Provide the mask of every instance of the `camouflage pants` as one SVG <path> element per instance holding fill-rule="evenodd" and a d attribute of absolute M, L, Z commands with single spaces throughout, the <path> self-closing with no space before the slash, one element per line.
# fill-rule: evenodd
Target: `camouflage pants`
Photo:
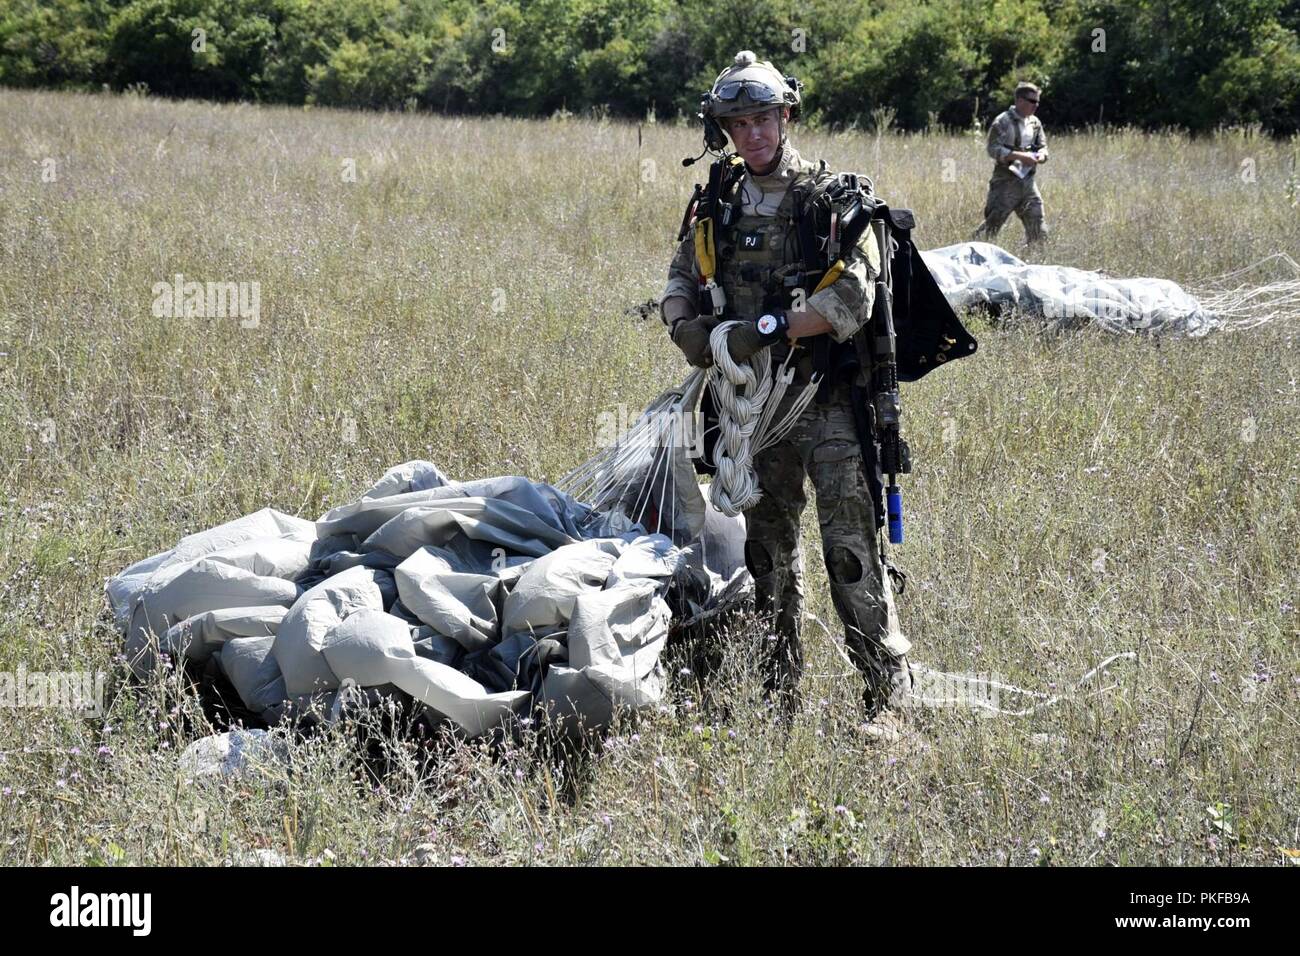
<path fill-rule="evenodd" d="M 755 581 L 758 611 L 771 629 L 764 637 L 765 689 L 776 692 L 789 713 L 798 706 L 797 685 L 803 669 L 801 626 L 803 592 L 799 521 L 805 506 L 804 478 L 810 477 L 815 493 L 822 546 L 834 608 L 844 627 L 847 652 L 865 680 L 864 700 L 869 719 L 896 693 L 911 687 L 905 654 L 911 646 L 892 622 L 877 543 L 873 506 L 865 475 L 848 388 L 835 389 L 827 406 L 812 404 L 781 442 L 755 456 L 755 468 L 763 496 L 747 513 L 746 563 Z M 796 390 L 792 388 L 776 417 L 780 418 Z"/>
<path fill-rule="evenodd" d="M 1008 179 L 997 177 L 990 180 L 984 211 L 984 220 L 974 233 L 973 239 L 991 239 L 996 236 L 1012 212 L 1016 213 L 1024 225 L 1027 242 L 1033 243 L 1041 240 L 1049 232 L 1044 221 L 1043 201 L 1033 175 L 1023 180 L 1013 176 Z"/>

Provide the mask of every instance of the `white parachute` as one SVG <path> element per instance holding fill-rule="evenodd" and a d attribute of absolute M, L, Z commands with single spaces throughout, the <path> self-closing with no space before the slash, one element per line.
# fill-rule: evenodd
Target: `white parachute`
<path fill-rule="evenodd" d="M 981 242 L 966 242 L 922 252 L 924 261 L 954 310 L 982 307 L 996 314 L 1015 311 L 1069 327 L 1093 324 L 1115 332 L 1175 332 L 1197 337 L 1219 328 L 1248 328 L 1280 317 L 1300 314 L 1300 264 L 1280 253 L 1249 267 L 1206 280 L 1194 293 L 1169 280 L 1156 278 L 1113 278 L 1097 272 L 1062 266 L 1026 263 L 997 246 Z M 1280 269 L 1284 276 L 1253 284 L 1246 281 L 1270 268 Z"/>

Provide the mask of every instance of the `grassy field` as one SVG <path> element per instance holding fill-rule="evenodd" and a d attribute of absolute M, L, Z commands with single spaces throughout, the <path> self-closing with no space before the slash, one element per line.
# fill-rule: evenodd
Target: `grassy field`
<path fill-rule="evenodd" d="M 760 718 L 749 642 L 730 640 L 720 695 L 732 704 L 727 719 L 702 708 L 690 679 L 677 675 L 670 708 L 616 734 L 604 752 L 576 772 L 517 750 L 496 761 L 474 746 L 429 766 L 395 738 L 392 771 L 378 787 L 357 778 L 354 739 L 341 733 L 296 743 L 293 776 L 196 787 L 177 768 L 176 753 L 200 733 L 194 699 L 166 678 L 124 691 L 116 638 L 101 617 L 103 579 L 185 535 L 268 505 L 310 518 L 357 495 L 391 463 L 424 456 L 461 479 L 513 472 L 551 481 L 596 450 L 598 417 L 622 404 L 636 410 L 687 370 L 661 328 L 622 313 L 661 290 L 683 204 L 699 171 L 678 164 L 700 147 L 694 129 L 575 120 L 478 120 L 162 102 L 144 98 L 0 92 L 0 672 L 108 670 L 113 707 L 102 721 L 28 708 L 0 712 L 0 863 L 218 863 L 269 850 L 291 862 L 567 863 L 1280 864 L 1300 845 L 1297 490 L 1300 486 L 1300 354 L 1294 322 L 1188 341 L 987 327 L 972 320 L 981 352 L 904 390 L 906 426 L 918 466 L 906 483 L 910 540 L 894 553 L 911 580 L 899 610 L 919 662 L 1060 691 L 1109 654 L 1137 651 L 1107 674 L 1107 691 L 1024 717 L 982 718 L 967 708 L 925 712 L 927 748 L 893 759 L 870 748 L 858 728 L 857 686 L 826 633 L 809 622 L 809 705 L 788 737 Z M 1052 137 L 1053 158 L 1041 177 L 1052 235 L 1038 260 L 1191 283 L 1300 245 L 1292 144 L 1227 132 L 1211 140 L 1114 132 Z M 979 141 L 963 135 L 820 134 L 795 129 L 804 155 L 873 175 L 882 196 L 916 211 L 922 248 L 964 240 L 979 220 L 989 165 Z M 260 282 L 260 321 L 154 317 L 152 287 L 179 274 L 198 281 Z M 809 611 L 835 621 L 809 513 Z M 1023 234 L 1014 218 L 1001 238 L 1015 252 Z"/>

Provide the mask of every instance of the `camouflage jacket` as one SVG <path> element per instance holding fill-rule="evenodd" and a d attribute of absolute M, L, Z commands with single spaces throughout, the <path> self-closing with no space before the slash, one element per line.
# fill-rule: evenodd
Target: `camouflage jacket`
<path fill-rule="evenodd" d="M 997 116 L 990 127 L 987 140 L 987 153 L 995 162 L 993 179 L 1017 179 L 1003 160 L 1013 151 L 1039 152 L 1044 162 L 1048 159 L 1046 139 L 1041 121 L 1036 116 L 1022 117 L 1013 106 Z M 1031 168 L 1029 176 L 1035 172 Z"/>
<path fill-rule="evenodd" d="M 830 335 L 837 342 L 847 342 L 869 318 L 874 298 L 875 279 L 879 273 L 879 257 L 872 234 L 868 230 L 858 245 L 844 254 L 845 268 L 836 281 L 821 291 L 807 296 L 807 304 L 826 319 L 832 327 Z M 808 177 L 814 177 L 817 183 L 834 178 L 834 174 L 803 158 L 787 141 L 780 161 L 772 173 L 757 177 L 747 169 L 742 185 L 743 213 L 747 215 L 774 216 L 788 188 Z M 663 301 L 673 297 L 685 297 L 699 313 L 699 281 L 692 228 L 677 250 L 670 265 Z"/>

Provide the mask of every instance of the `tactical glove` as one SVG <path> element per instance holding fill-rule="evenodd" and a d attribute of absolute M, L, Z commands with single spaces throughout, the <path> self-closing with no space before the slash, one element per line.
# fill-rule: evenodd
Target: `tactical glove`
<path fill-rule="evenodd" d="M 732 329 L 727 338 L 728 351 L 732 359 L 737 362 L 744 362 L 763 349 L 788 336 L 788 319 L 782 312 L 767 313 L 753 322 L 738 326 Z"/>
<path fill-rule="evenodd" d="M 729 333 L 727 339 L 728 352 L 733 360 L 738 363 L 745 362 L 770 344 L 757 330 L 752 322 L 734 327 Z"/>
<path fill-rule="evenodd" d="M 673 325 L 671 336 L 674 343 L 682 352 L 692 366 L 706 368 L 714 363 L 709 343 L 710 336 L 714 323 L 711 319 L 701 316 L 693 319 L 679 319 Z"/>

